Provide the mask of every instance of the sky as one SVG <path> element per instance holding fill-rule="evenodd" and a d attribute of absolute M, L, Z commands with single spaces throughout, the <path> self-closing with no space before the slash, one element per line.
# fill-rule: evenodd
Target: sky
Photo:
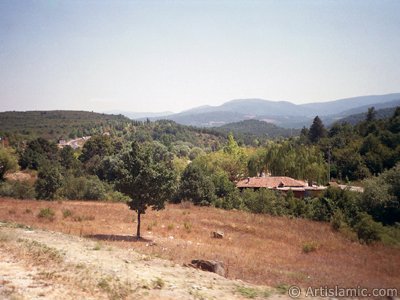
<path fill-rule="evenodd" d="M 374 94 L 400 93 L 400 1 L 339 0 L 275 1 L 204 0 L 162 1 L 148 0 L 138 1 L 72 0 L 58 1 L 0 0 L 0 111 L 17 110 L 47 110 L 60 109 L 104 111 L 116 110 L 141 112 L 180 111 L 202 105 L 218 105 L 233 99 L 257 98 L 305 103 Z"/>

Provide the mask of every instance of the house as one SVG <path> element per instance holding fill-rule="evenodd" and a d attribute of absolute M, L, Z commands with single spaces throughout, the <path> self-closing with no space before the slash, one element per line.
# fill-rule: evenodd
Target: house
<path fill-rule="evenodd" d="M 316 197 L 320 195 L 327 187 L 314 185 L 310 187 L 307 182 L 301 180 L 297 180 L 289 177 L 283 176 L 268 176 L 266 177 L 249 177 L 238 182 L 237 181 L 236 187 L 242 190 L 246 188 L 258 189 L 263 188 L 280 191 L 286 193 L 290 190 L 294 193 L 295 197 L 301 198 L 307 196 L 312 197 Z"/>

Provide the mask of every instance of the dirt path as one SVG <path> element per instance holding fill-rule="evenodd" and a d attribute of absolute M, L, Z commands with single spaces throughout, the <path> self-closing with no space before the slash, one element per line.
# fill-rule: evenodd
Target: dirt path
<path fill-rule="evenodd" d="M 169 261 L 137 253 L 131 249 L 123 249 L 112 247 L 87 239 L 55 232 L 25 228 L 16 228 L 6 223 L 0 223 L 0 298 L 11 299 L 164 299 L 243 299 L 247 297 L 267 298 L 271 299 L 278 298 L 283 299 L 287 297 L 270 288 L 246 284 L 240 281 L 229 280 L 215 274 L 181 266 Z"/>

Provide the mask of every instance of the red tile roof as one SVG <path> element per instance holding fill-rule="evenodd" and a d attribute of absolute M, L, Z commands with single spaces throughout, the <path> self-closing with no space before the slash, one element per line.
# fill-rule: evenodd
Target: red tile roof
<path fill-rule="evenodd" d="M 300 180 L 296 180 L 292 178 L 288 177 L 281 176 L 281 177 L 270 176 L 268 177 L 252 177 L 244 179 L 239 181 L 236 185 L 239 188 L 260 188 L 262 187 L 267 188 L 290 187 L 303 187 L 307 186 L 306 182 Z"/>

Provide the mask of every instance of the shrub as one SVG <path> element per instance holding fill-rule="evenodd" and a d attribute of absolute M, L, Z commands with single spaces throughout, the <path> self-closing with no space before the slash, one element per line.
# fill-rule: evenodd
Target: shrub
<path fill-rule="evenodd" d="M 184 227 L 187 232 L 190 233 L 192 228 L 192 224 L 190 222 L 186 221 L 184 223 Z"/>
<path fill-rule="evenodd" d="M 44 167 L 39 171 L 38 175 L 38 179 L 35 184 L 35 188 L 37 195 L 38 199 L 45 199 L 50 200 L 54 199 L 56 194 L 57 190 L 61 187 L 62 179 L 61 175 L 58 169 L 49 165 Z"/>
<path fill-rule="evenodd" d="M 62 212 L 63 214 L 63 218 L 66 218 L 72 216 L 73 212 L 72 211 L 68 209 L 64 209 Z"/>
<path fill-rule="evenodd" d="M 50 208 L 43 208 L 45 209 L 41 209 L 37 216 L 38 218 L 45 219 L 52 221 L 54 220 L 55 216 L 55 212 Z"/>
<path fill-rule="evenodd" d="M 252 212 L 257 213 L 269 213 L 267 214 L 277 215 L 277 209 L 278 203 L 276 194 L 273 191 L 265 189 L 261 189 L 257 191 L 249 190 L 251 189 L 246 189 L 242 194 L 243 201 L 245 208 Z"/>
<path fill-rule="evenodd" d="M 1 148 L 0 149 L 0 181 L 4 179 L 4 176 L 6 172 L 13 171 L 17 170 L 18 166 L 17 160 L 15 154 L 11 148 L 7 148 L 3 147 Z"/>
<path fill-rule="evenodd" d="M 6 197 L 10 197 L 18 199 L 34 199 L 35 197 L 35 191 L 32 185 L 25 181 L 10 181 L 6 182 L 0 183 L 0 196 Z"/>
<path fill-rule="evenodd" d="M 107 198 L 106 184 L 100 181 L 97 176 L 90 176 L 86 177 L 67 177 L 64 182 L 61 188 L 59 193 L 62 198 L 73 200 L 103 200 Z M 115 194 L 116 198 L 120 195 Z"/>
<path fill-rule="evenodd" d="M 180 185 L 178 193 L 180 198 L 183 200 L 189 200 L 198 205 L 208 205 L 214 202 L 215 196 L 215 188 L 213 183 L 208 175 L 199 167 L 192 164 L 189 164 L 184 171 L 181 177 Z"/>
<path fill-rule="evenodd" d="M 311 242 L 307 242 L 303 244 L 302 249 L 304 253 L 308 253 L 316 251 L 318 247 L 318 244 L 316 242 L 312 241 Z"/>
<path fill-rule="evenodd" d="M 334 213 L 331 218 L 331 226 L 335 231 L 339 231 L 340 229 L 341 228 L 346 224 L 344 215 L 340 209 L 336 209 Z"/>
<path fill-rule="evenodd" d="M 374 221 L 371 216 L 366 213 L 360 213 L 359 217 L 360 219 L 358 223 L 356 224 L 354 228 L 360 241 L 365 243 L 367 244 L 371 244 L 372 242 L 381 240 L 381 236 L 384 230 L 383 225 L 380 223 Z"/>

